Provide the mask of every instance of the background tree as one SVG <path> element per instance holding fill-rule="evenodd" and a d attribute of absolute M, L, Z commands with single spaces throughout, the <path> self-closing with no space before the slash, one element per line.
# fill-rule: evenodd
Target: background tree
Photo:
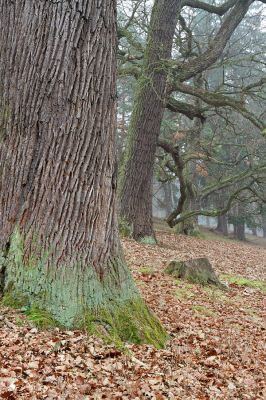
<path fill-rule="evenodd" d="M 121 180 L 121 217 L 132 225 L 134 238 L 138 239 L 142 239 L 146 237 L 154 238 L 152 222 L 152 185 L 153 169 L 158 135 L 159 137 L 161 121 L 163 116 L 167 78 L 167 74 L 161 60 L 170 58 L 171 56 L 173 38 L 176 24 L 177 12 L 180 1 L 174 0 L 155 0 L 152 12 L 144 58 L 144 62 L 141 75 L 139 79 L 128 133 L 127 146 Z M 142 176 L 139 175 L 142 170 Z"/>
<path fill-rule="evenodd" d="M 265 78 L 253 79 L 248 75 L 252 83 L 248 85 L 243 85 L 243 74 L 239 78 L 238 85 L 230 86 L 229 78 L 225 84 L 219 82 L 217 88 L 217 70 L 218 78 L 226 76 L 223 70 L 221 75 L 218 66 L 224 62 L 218 58 L 224 50 L 226 45 L 227 56 L 230 62 L 230 54 L 227 49 L 235 39 L 233 35 L 236 28 L 242 20 L 253 2 L 244 2 L 234 1 L 226 2 L 221 6 L 212 6 L 206 3 L 194 1 L 195 2 L 182 2 L 181 7 L 187 5 L 192 7 L 184 19 L 184 10 L 179 16 L 178 32 L 176 36 L 172 62 L 165 62 L 165 67 L 168 68 L 169 92 L 173 94 L 168 100 L 167 105 L 172 111 L 179 112 L 192 119 L 197 118 L 201 122 L 212 109 L 216 112 L 217 107 L 226 109 L 229 107 L 251 121 L 262 132 L 264 128 L 264 124 L 256 114 L 254 108 L 250 111 L 244 103 L 240 93 L 243 93 L 251 98 L 254 88 L 259 87 L 265 83 Z M 192 78 L 205 70 L 203 80 L 211 73 L 210 85 L 203 89 L 192 85 Z M 257 58 L 251 45 L 249 49 L 249 62 L 259 63 L 259 53 Z M 143 206 L 143 196 L 135 201 L 141 209 L 151 209 L 151 201 Z M 143 168 L 135 175 L 138 179 L 138 184 L 143 183 L 146 175 Z M 203 20 L 204 34 L 202 40 L 202 32 L 198 29 L 199 19 Z M 139 59 L 138 64 L 134 64 L 134 75 L 138 76 Z M 141 140 L 145 140 L 145 131 L 137 141 L 141 148 Z M 202 106 L 190 100 L 195 97 L 201 101 Z M 123 73 L 131 73 L 129 67 L 122 68 Z M 206 32 L 206 20 L 208 16 L 210 20 L 207 28 L 208 36 Z M 221 15 L 225 15 L 220 25 L 219 19 Z M 247 32 L 243 33 L 241 28 L 240 37 L 245 36 Z M 205 16 L 207 11 L 209 12 L 206 17 L 202 17 L 202 12 Z M 132 191 L 134 186 L 128 184 Z M 260 25 L 260 19 L 255 23 Z M 225 85 L 230 89 L 225 91 Z M 183 84 L 186 80 L 190 84 Z M 149 168 L 149 175 L 153 170 Z M 254 8 L 260 3 L 256 2 Z M 133 225 L 132 219 L 128 218 Z M 191 14 L 193 18 L 190 23 Z M 212 81 L 216 74 L 213 84 Z M 131 201 L 135 200 L 132 196 Z M 246 104 L 250 105 L 250 101 Z"/>

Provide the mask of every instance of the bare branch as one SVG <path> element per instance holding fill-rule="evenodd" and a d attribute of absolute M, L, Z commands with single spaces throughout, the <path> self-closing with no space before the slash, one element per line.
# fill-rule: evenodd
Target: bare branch
<path fill-rule="evenodd" d="M 219 6 L 215 6 L 201 1 L 193 0 L 183 0 L 181 4 L 182 4 L 182 7 L 186 6 L 190 7 L 204 10 L 210 13 L 213 13 L 221 16 L 225 14 L 228 10 L 234 6 L 237 1 L 238 0 L 229 0 L 227 1 L 223 4 Z"/>
<path fill-rule="evenodd" d="M 183 102 L 177 100 L 172 97 L 170 97 L 167 102 L 166 106 L 169 110 L 174 112 L 178 112 L 186 116 L 191 120 L 196 117 L 201 119 L 203 121 L 206 119 L 204 115 L 204 110 L 197 107 L 195 105 Z"/>
<path fill-rule="evenodd" d="M 197 210 L 189 211 L 184 213 L 178 218 L 172 221 L 172 227 L 189 219 L 193 217 L 203 215 L 201 216 L 206 216 L 215 217 L 226 214 L 229 211 L 233 204 L 234 200 L 236 200 L 238 195 L 243 191 L 248 190 L 250 186 L 246 186 L 239 189 L 232 194 L 229 198 L 227 204 L 224 208 L 220 209 L 210 210 Z"/>
<path fill-rule="evenodd" d="M 264 163 L 263 165 L 248 169 L 238 174 L 233 175 L 225 178 L 218 182 L 211 185 L 207 186 L 202 190 L 201 197 L 203 199 L 207 197 L 213 193 L 219 190 L 229 187 L 246 179 L 251 177 L 255 179 L 254 176 L 255 174 L 264 173 L 265 175 L 266 170 L 266 166 Z"/>
<path fill-rule="evenodd" d="M 237 100 L 229 96 L 227 96 L 217 93 L 211 92 L 182 83 L 176 82 L 174 86 L 172 87 L 172 91 L 176 90 L 183 93 L 189 94 L 198 98 L 199 98 L 208 104 L 217 107 L 230 107 L 238 112 L 243 115 L 243 117 L 249 120 L 258 128 L 263 132 L 265 128 L 264 122 L 260 120 L 252 113 L 246 109 L 242 101 Z"/>
<path fill-rule="evenodd" d="M 240 23 L 244 17 L 254 0 L 238 0 L 235 4 L 231 11 L 225 18 L 220 28 L 207 50 L 203 53 L 189 62 L 184 63 L 180 64 L 176 67 L 177 78 L 181 81 L 185 81 L 202 72 L 215 63 L 222 53 L 228 41 L 232 35 L 236 28 Z"/>
<path fill-rule="evenodd" d="M 176 167 L 176 174 L 179 180 L 180 190 L 180 195 L 176 209 L 169 215 L 167 219 L 167 223 L 172 227 L 172 222 L 176 217 L 178 215 L 182 212 L 185 202 L 187 198 L 187 185 L 183 174 L 184 164 L 179 154 L 179 150 L 178 146 L 174 147 L 172 146 L 168 143 L 164 141 L 160 140 L 158 140 L 157 144 L 162 148 L 169 154 L 171 155 Z"/>

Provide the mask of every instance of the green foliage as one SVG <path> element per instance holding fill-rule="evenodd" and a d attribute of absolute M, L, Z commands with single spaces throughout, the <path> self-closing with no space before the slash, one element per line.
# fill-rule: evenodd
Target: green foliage
<path fill-rule="evenodd" d="M 222 276 L 221 274 L 221 279 L 233 284 L 240 286 L 245 286 L 250 288 L 259 289 L 263 291 L 264 292 L 266 292 L 266 283 L 262 281 L 256 280 L 251 280 L 251 279 L 236 275 L 231 275 L 223 274 Z"/>

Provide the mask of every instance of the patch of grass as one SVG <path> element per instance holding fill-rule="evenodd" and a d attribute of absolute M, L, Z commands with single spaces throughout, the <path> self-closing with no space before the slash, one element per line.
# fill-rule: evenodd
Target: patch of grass
<path fill-rule="evenodd" d="M 262 281 L 258 280 L 252 280 L 248 278 L 243 277 L 243 276 L 224 274 L 225 275 L 221 275 L 221 279 L 235 285 L 248 287 L 251 288 L 258 289 L 266 293 L 266 283 Z"/>
<path fill-rule="evenodd" d="M 204 238 L 204 234 L 202 233 L 200 229 L 195 229 L 191 231 L 189 235 L 189 236 L 199 238 Z"/>
<path fill-rule="evenodd" d="M 207 295 L 209 297 L 213 300 L 222 301 L 222 302 L 228 300 L 228 295 L 227 297 L 226 292 L 220 289 L 213 286 L 204 286 L 202 287 L 204 291 Z"/>
<path fill-rule="evenodd" d="M 201 226 L 200 229 L 201 234 L 201 238 L 205 240 L 215 241 L 230 242 L 230 243 L 234 242 L 230 237 L 222 235 L 217 232 L 213 231 L 210 229 Z"/>
<path fill-rule="evenodd" d="M 257 310 L 255 310 L 251 308 L 248 308 L 244 310 L 245 314 L 255 320 L 258 320 L 260 318 L 256 311 Z"/>
<path fill-rule="evenodd" d="M 203 289 L 207 296 L 213 301 L 224 303 L 233 304 L 231 305 L 241 304 L 242 300 L 243 300 L 241 296 L 237 295 L 238 296 L 230 296 L 230 292 L 228 291 L 223 291 L 217 288 L 208 287 L 204 286 Z"/>
<path fill-rule="evenodd" d="M 180 287 L 176 290 L 175 295 L 179 300 L 188 300 L 193 298 L 197 295 L 193 292 L 193 284 L 185 283 L 182 282 L 182 286 Z M 180 280 L 176 280 L 176 284 L 180 284 L 181 281 Z"/>
<path fill-rule="evenodd" d="M 143 280 L 139 279 L 134 279 L 137 286 L 140 287 L 146 287 L 146 284 Z"/>
<path fill-rule="evenodd" d="M 17 326 L 22 327 L 26 325 L 27 325 L 27 321 L 21 317 L 19 316 L 17 316 L 15 322 Z"/>
<path fill-rule="evenodd" d="M 40 309 L 38 306 L 31 306 L 29 310 L 27 311 L 26 312 L 27 319 L 32 322 L 35 326 L 39 328 L 44 329 L 55 327 L 60 325 L 52 316 L 48 311 Z"/>
<path fill-rule="evenodd" d="M 139 239 L 139 243 L 147 245 L 156 245 L 157 243 L 154 237 L 150 236 L 146 236 L 144 237 L 143 237 Z"/>
<path fill-rule="evenodd" d="M 205 306 L 201 305 L 195 305 L 191 307 L 193 308 L 192 309 L 195 313 L 209 317 L 214 316 L 215 314 L 215 312 L 209 309 Z"/>
<path fill-rule="evenodd" d="M 154 268 L 151 266 L 142 266 L 138 269 L 138 273 L 139 272 L 144 275 L 153 275 L 155 272 Z"/>

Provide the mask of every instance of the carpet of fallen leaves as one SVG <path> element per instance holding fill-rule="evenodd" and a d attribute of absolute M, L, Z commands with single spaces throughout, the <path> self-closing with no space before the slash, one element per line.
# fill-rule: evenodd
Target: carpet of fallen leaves
<path fill-rule="evenodd" d="M 93 337 L 88 337 L 82 331 L 38 330 L 23 319 L 23 315 L 8 309 L 1 309 L 0 320 L 0 399 L 155 399 L 266 399 L 266 312 L 265 293 L 260 290 L 234 285 L 225 293 L 179 282 L 163 273 L 165 267 L 171 259 L 187 259 L 192 257 L 207 256 L 218 273 L 237 274 L 253 279 L 265 279 L 266 261 L 266 249 L 251 245 L 198 239 L 175 235 L 171 233 L 158 232 L 158 246 L 143 245 L 130 240 L 124 240 L 124 247 L 127 260 L 145 300 L 159 317 L 170 334 L 170 339 L 166 349 L 158 350 L 146 345 L 127 345 L 128 354 L 108 345 Z"/>

